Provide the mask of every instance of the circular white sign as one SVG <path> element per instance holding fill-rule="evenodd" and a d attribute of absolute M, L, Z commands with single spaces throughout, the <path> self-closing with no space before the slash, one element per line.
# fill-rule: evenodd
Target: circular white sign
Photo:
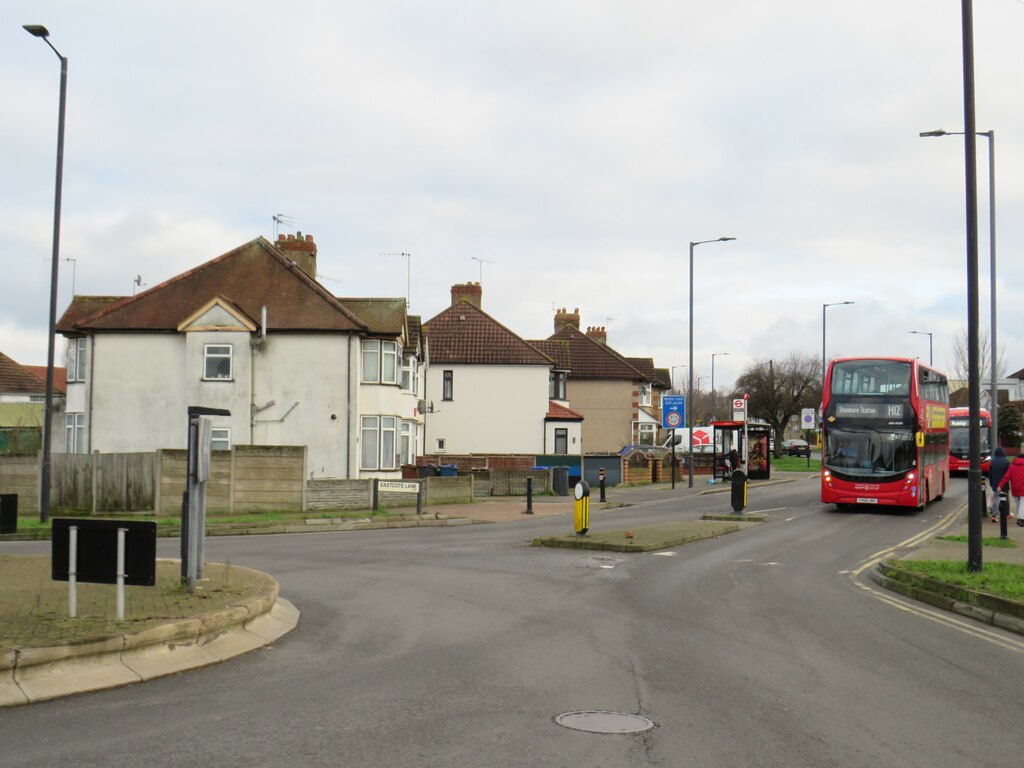
<path fill-rule="evenodd" d="M 682 423 L 682 417 L 679 412 L 673 411 L 666 415 L 665 421 L 670 428 L 675 428 L 679 427 Z"/>

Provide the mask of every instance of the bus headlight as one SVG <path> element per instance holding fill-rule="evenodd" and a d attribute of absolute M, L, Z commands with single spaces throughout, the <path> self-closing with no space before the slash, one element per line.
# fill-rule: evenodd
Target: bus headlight
<path fill-rule="evenodd" d="M 907 474 L 906 478 L 906 482 L 909 484 L 913 482 L 916 478 L 916 474 L 915 472 L 911 472 Z"/>
<path fill-rule="evenodd" d="M 822 475 L 823 481 L 830 484 L 832 479 L 830 470 L 824 469 Z"/>

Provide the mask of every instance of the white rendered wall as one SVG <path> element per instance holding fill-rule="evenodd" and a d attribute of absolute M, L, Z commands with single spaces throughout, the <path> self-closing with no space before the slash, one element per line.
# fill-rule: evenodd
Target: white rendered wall
<path fill-rule="evenodd" d="M 544 449 L 544 421 L 548 408 L 549 366 L 535 366 L 443 365 L 435 364 L 427 371 L 427 399 L 433 402 L 434 412 L 426 414 L 426 435 L 424 453 L 436 453 L 437 439 L 445 439 L 445 452 L 452 454 L 480 453 L 521 454 L 542 453 Z M 443 370 L 453 370 L 453 401 L 441 400 Z"/>

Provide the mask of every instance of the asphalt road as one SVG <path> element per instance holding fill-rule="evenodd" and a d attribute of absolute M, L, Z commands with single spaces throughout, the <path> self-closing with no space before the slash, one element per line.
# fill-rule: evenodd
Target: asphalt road
<path fill-rule="evenodd" d="M 214 667 L 136 686 L 0 711 L 0 763 L 6 766 L 443 766 L 814 766 L 999 767 L 1019 765 L 1024 745 L 1024 642 L 1018 637 L 898 598 L 852 573 L 871 556 L 925 530 L 963 505 L 965 481 L 957 480 L 944 501 L 916 514 L 840 513 L 817 502 L 817 482 L 806 481 L 752 490 L 749 510 L 767 512 L 773 521 L 744 532 L 677 548 L 670 554 L 622 555 L 529 547 L 530 538 L 564 529 L 565 517 L 466 527 L 208 539 L 208 558 L 267 570 L 302 613 L 299 627 L 275 645 Z M 619 528 L 728 510 L 728 496 L 702 496 L 592 514 L 592 529 Z M 569 730 L 554 723 L 555 716 L 580 709 L 643 714 L 657 726 L 641 735 L 606 735 Z M 31 551 L 28 543 L 4 545 L 3 551 Z M 175 541 L 167 541 L 160 553 L 173 557 Z"/>

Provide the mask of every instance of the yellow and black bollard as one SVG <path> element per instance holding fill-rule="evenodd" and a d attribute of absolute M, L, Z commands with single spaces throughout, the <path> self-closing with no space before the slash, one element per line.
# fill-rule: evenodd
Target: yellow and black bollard
<path fill-rule="evenodd" d="M 574 494 L 575 498 L 574 507 L 574 527 L 576 535 L 585 535 L 589 529 L 590 495 L 590 490 L 589 485 L 582 480 L 576 484 Z"/>

